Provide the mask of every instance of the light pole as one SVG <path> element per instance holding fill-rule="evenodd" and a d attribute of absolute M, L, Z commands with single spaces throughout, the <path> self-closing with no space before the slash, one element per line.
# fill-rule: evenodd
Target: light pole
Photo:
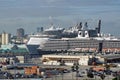
<path fill-rule="evenodd" d="M 62 77 L 62 80 L 63 80 L 63 69 L 61 73 Z"/>
<path fill-rule="evenodd" d="M 73 80 L 73 76 L 74 66 L 71 67 L 72 75 L 72 80 Z"/>
<path fill-rule="evenodd" d="M 79 67 L 77 62 L 75 65 L 76 75 L 76 80 L 78 80 L 78 76 L 79 70 L 78 72 Z"/>

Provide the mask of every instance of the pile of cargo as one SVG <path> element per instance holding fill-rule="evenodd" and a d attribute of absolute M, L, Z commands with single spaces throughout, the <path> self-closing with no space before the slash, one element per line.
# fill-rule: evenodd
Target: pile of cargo
<path fill-rule="evenodd" d="M 25 75 L 30 76 L 30 75 L 42 77 L 47 77 L 45 78 L 51 77 L 55 75 L 58 75 L 62 73 L 67 73 L 69 71 L 67 69 L 61 68 L 41 68 L 37 66 L 32 66 L 30 67 L 25 67 L 24 70 Z"/>
<path fill-rule="evenodd" d="M 36 66 L 31 66 L 33 67 L 28 67 L 24 68 L 25 74 L 28 75 L 35 74 L 36 75 L 38 71 L 37 72 L 38 67 Z"/>
<path fill-rule="evenodd" d="M 95 66 L 90 68 L 92 68 L 92 70 L 97 71 L 104 71 L 105 69 L 105 67 L 101 67 L 97 66 L 99 67 Z"/>

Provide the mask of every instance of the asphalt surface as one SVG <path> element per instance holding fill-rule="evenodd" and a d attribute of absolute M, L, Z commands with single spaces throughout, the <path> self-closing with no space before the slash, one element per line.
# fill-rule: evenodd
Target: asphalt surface
<path fill-rule="evenodd" d="M 76 77 L 76 72 L 72 72 L 70 73 L 66 73 L 63 75 L 56 75 L 51 78 L 45 78 L 42 80 L 103 80 L 98 76 L 93 77 L 95 78 L 89 78 L 86 76 L 80 77 Z M 111 75 L 107 76 L 109 75 L 107 75 L 104 80 L 112 80 L 114 77 Z"/>
<path fill-rule="evenodd" d="M 18 80 L 102 80 L 100 77 L 101 76 L 94 76 L 94 78 L 89 78 L 85 75 L 81 77 L 76 77 L 76 72 L 74 72 L 70 71 L 69 73 L 59 74 L 60 75 L 55 75 L 49 78 L 37 79 L 33 78 L 35 79 L 15 79 Z M 46 65 L 48 66 L 43 65 L 40 67 L 58 67 L 67 68 L 65 69 L 71 70 L 71 67 L 69 66 L 52 66 Z M 112 80 L 114 77 L 111 75 L 105 75 L 105 79 L 104 80 Z M 23 72 L 25 71 L 17 70 L 9 70 L 7 71 L 13 74 L 19 72 Z M 79 70 L 82 70 L 89 69 L 90 66 L 79 66 Z M 118 68 L 111 68 L 111 70 L 116 71 L 120 71 L 120 67 L 116 67 Z M 14 79 L 3 79 L 6 80 L 16 80 Z M 2 79 L 0 79 L 0 80 L 4 80 Z"/>

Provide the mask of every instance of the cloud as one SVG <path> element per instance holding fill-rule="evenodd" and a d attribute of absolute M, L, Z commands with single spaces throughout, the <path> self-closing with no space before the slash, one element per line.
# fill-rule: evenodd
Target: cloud
<path fill-rule="evenodd" d="M 46 0 L 44 1 L 50 4 L 53 3 L 57 3 L 62 1 L 64 0 Z"/>
<path fill-rule="evenodd" d="M 120 18 L 120 0 L 82 0 L 0 0 L 0 25 L 1 30 L 6 29 L 11 32 L 15 32 L 15 29 L 19 27 L 19 26 L 23 26 L 25 29 L 29 28 L 29 32 L 32 32 L 32 30 L 39 26 L 45 26 L 49 24 L 49 20 L 51 19 L 50 15 L 51 16 L 53 17 L 53 21 L 57 24 L 61 24 L 64 27 L 68 26 L 73 25 L 72 22 L 75 23 L 81 21 L 92 21 L 88 19 L 92 19 L 95 20 L 102 19 L 103 25 L 104 26 L 102 30 L 107 31 L 109 25 L 109 29 L 112 29 L 113 27 L 114 26 L 114 29 L 119 30 L 118 27 L 119 27 L 120 23 L 119 24 Z M 96 25 L 96 21 L 92 23 Z M 108 24 L 110 23 L 114 23 L 114 25 L 113 24 Z M 107 27 L 107 28 L 105 27 L 106 25 Z"/>
<path fill-rule="evenodd" d="M 58 1 L 56 0 L 46 0 L 46 2 L 51 3 Z"/>

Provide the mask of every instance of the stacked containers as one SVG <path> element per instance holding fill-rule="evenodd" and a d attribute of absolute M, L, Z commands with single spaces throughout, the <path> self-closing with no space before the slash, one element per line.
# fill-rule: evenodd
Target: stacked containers
<path fill-rule="evenodd" d="M 32 74 L 31 73 L 31 69 L 32 68 L 28 67 L 23 70 L 25 70 L 25 74 L 28 75 Z"/>
<path fill-rule="evenodd" d="M 28 67 L 24 69 L 25 71 L 25 73 L 26 75 L 37 74 L 37 66 L 31 66 L 33 67 Z"/>
<path fill-rule="evenodd" d="M 37 74 L 37 66 L 32 66 L 31 70 L 31 74 Z"/>

